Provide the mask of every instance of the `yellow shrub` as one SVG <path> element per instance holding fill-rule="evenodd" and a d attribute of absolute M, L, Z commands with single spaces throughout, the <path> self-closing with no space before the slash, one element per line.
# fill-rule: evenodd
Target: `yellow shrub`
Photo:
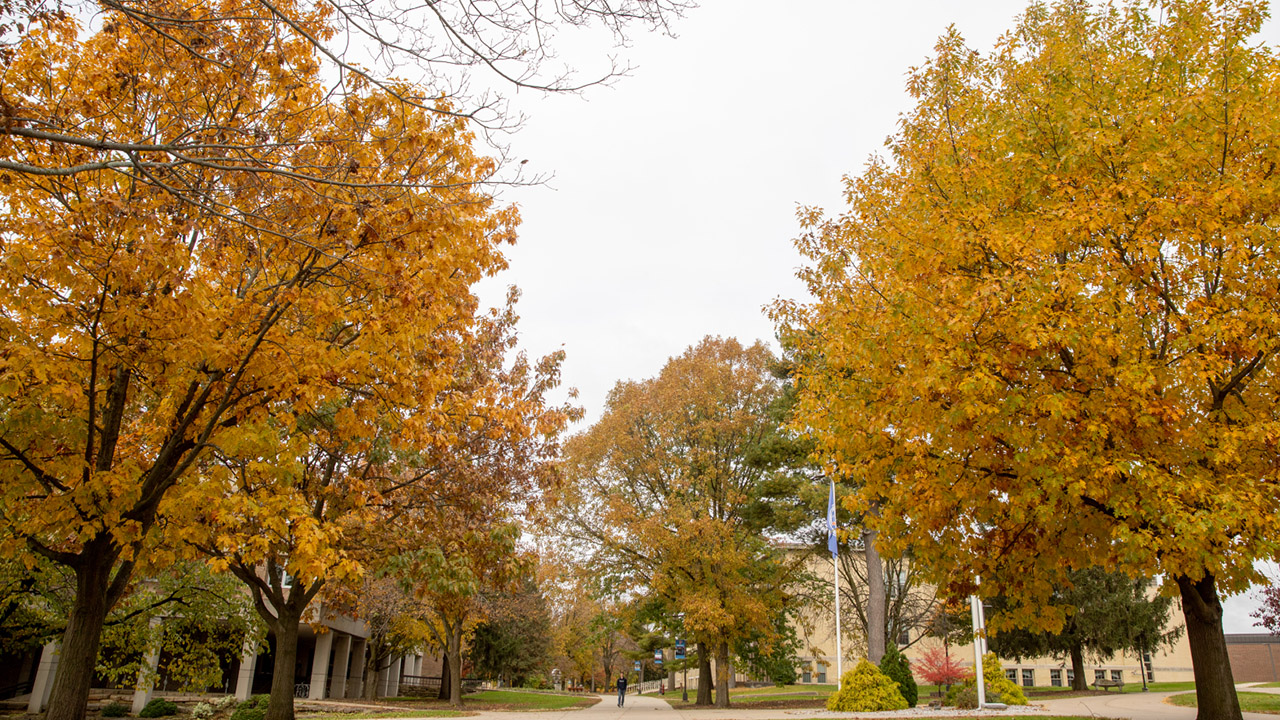
<path fill-rule="evenodd" d="M 1007 705 L 1027 705 L 1028 701 L 1020 686 L 1009 680 L 1006 676 L 995 653 L 987 653 L 983 658 L 983 675 L 988 692 L 994 692 L 1000 695 L 1000 701 Z"/>
<path fill-rule="evenodd" d="M 839 690 L 828 697 L 827 709 L 833 711 L 849 711 L 862 712 L 906 709 L 909 705 L 900 691 L 896 682 L 882 673 L 877 667 L 864 659 L 853 669 L 844 674 Z"/>

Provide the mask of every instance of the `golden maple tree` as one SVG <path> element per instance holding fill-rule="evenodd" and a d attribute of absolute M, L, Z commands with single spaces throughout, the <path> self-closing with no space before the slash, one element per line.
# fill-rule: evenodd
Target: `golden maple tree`
<path fill-rule="evenodd" d="M 1069 569 L 1097 565 L 1164 580 L 1182 598 L 1202 718 L 1239 718 L 1221 624 L 1220 594 L 1240 591 L 1257 577 L 1252 563 L 1280 551 L 1280 493 L 1276 493 L 1278 409 L 1274 355 L 1280 342 L 1278 210 L 1280 206 L 1280 69 L 1273 50 L 1252 40 L 1267 13 L 1265 3 L 1176 1 L 1095 7 L 1083 1 L 1031 6 L 988 57 L 968 49 L 954 30 L 940 40 L 935 57 L 911 74 L 908 87 L 916 102 L 889 143 L 890 154 L 847 182 L 848 212 L 830 220 L 814 209 L 801 214 L 808 232 L 797 243 L 812 263 L 803 272 L 815 299 L 811 304 L 780 303 L 774 311 L 800 358 L 797 423 L 813 432 L 827 467 L 862 484 L 851 504 L 879 504 L 881 537 L 912 546 L 916 558 L 958 592 L 1002 593 L 1036 609 Z M 1063 618 L 1048 608 L 1008 619 L 1053 629 Z"/>
<path fill-rule="evenodd" d="M 328 401 L 309 407 L 293 402 L 266 417 L 263 426 L 215 449 L 199 483 L 179 489 L 171 500 L 186 527 L 180 536 L 245 583 L 262 618 L 275 634 L 273 683 L 267 718 L 292 718 L 298 626 L 309 609 L 323 615 L 360 609 L 362 593 L 372 587 L 363 576 L 381 572 L 394 556 L 428 546 L 457 531 L 459 517 L 474 526 L 538 495 L 561 431 L 577 410 L 549 405 L 546 394 L 558 385 L 561 352 L 532 363 L 522 354 L 515 355 L 515 294 L 512 290 L 507 308 L 474 321 L 452 323 L 436 335 L 431 354 L 421 353 L 399 367 L 403 376 L 391 387 L 382 382 L 358 384 L 348 375 Z M 402 392 L 407 387 L 430 391 L 428 395 Z M 314 602 L 327 587 L 321 608 Z"/>
<path fill-rule="evenodd" d="M 603 417 L 589 429 L 566 442 L 565 485 L 549 511 L 554 525 L 578 551 L 591 553 L 583 563 L 593 571 L 616 579 L 619 591 L 634 592 L 664 605 L 671 615 L 681 614 L 680 629 L 699 645 L 700 672 L 698 704 L 710 704 L 710 657 L 717 658 L 717 705 L 728 706 L 728 669 L 732 645 L 753 631 L 771 627 L 770 617 L 783 601 L 789 568 L 769 546 L 752 518 L 765 470 L 746 461 L 748 453 L 777 426 L 768 409 L 780 390 L 769 370 L 774 358 L 763 343 L 745 347 L 735 340 L 709 337 L 668 362 L 656 378 L 620 382 L 609 395 Z"/>
<path fill-rule="evenodd" d="M 191 509 L 170 501 L 176 487 L 186 499 L 198 498 L 204 479 L 195 471 L 211 449 L 240 447 L 358 390 L 416 408 L 399 430 L 421 445 L 443 442 L 437 397 L 455 385 L 453 366 L 478 304 L 469 287 L 505 264 L 499 246 L 513 237 L 514 209 L 497 209 L 482 187 L 495 165 L 476 153 L 464 119 L 401 102 L 347 77 L 348 92 L 336 102 L 323 82 L 313 46 L 249 14 L 230 22 L 180 24 L 161 38 L 108 10 L 95 30 L 82 30 L 70 15 L 48 15 L 5 55 L 0 91 L 9 118 L 2 138 L 0 285 L 0 463 L 5 511 L 0 528 L 0 551 L 15 558 L 34 553 L 75 570 L 77 586 L 49 708 L 50 719 L 75 720 L 84 714 L 103 618 L 141 567 L 166 564 L 174 555 L 160 542 L 167 514 Z M 46 127 L 41 112 L 100 140 L 144 130 L 197 144 L 206 158 L 173 161 L 167 152 L 22 137 L 14 129 Z M 324 15 L 288 5 L 313 36 L 327 33 Z M 222 146 L 233 138 L 253 138 L 254 152 L 237 155 Z M 402 83 L 400 93 L 422 97 L 424 91 Z"/>

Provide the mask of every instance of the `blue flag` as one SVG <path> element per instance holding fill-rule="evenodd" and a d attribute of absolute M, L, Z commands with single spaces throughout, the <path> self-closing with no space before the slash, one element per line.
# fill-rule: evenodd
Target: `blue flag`
<path fill-rule="evenodd" d="M 827 524 L 829 533 L 828 542 L 828 548 L 834 558 L 838 553 L 838 546 L 834 482 L 832 480 L 830 490 L 829 503 L 827 513 Z"/>

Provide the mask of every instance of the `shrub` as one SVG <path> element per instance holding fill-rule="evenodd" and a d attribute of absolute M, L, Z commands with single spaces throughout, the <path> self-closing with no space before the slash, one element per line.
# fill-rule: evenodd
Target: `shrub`
<path fill-rule="evenodd" d="M 214 705 L 204 702 L 199 702 L 191 709 L 191 716 L 197 720 L 206 720 L 212 717 L 215 711 Z"/>
<path fill-rule="evenodd" d="M 269 703 L 269 695 L 265 694 L 261 694 L 252 696 L 238 705 L 236 710 L 232 714 L 230 720 L 264 720 L 267 707 Z"/>
<path fill-rule="evenodd" d="M 983 659 L 983 671 L 986 689 L 986 702 L 990 703 L 1001 702 L 1007 705 L 1027 705 L 1028 701 L 1021 688 L 1006 677 L 997 657 L 994 653 L 987 653 Z M 963 708 L 976 708 L 977 702 L 976 681 L 972 678 L 967 678 L 962 686 L 955 686 L 946 696 L 945 704 Z M 972 700 L 969 701 L 967 691 L 972 691 Z M 962 704 L 962 694 L 965 702 L 971 702 L 971 704 Z"/>
<path fill-rule="evenodd" d="M 946 704 L 951 705 L 959 709 L 976 709 L 978 699 L 976 685 L 965 684 L 965 685 L 955 687 L 953 692 L 948 693 Z"/>
<path fill-rule="evenodd" d="M 987 702 L 1002 702 L 1008 705 L 1027 705 L 1028 701 L 1021 688 L 1006 677 L 995 653 L 987 653 L 983 658 L 983 672 L 988 696 L 995 692 L 1000 696 L 1001 700 L 994 700 L 989 697 Z"/>
<path fill-rule="evenodd" d="M 246 703 L 242 703 L 232 714 L 230 720 L 264 720 L 267 710 L 254 706 L 245 707 Z"/>
<path fill-rule="evenodd" d="M 212 703 L 216 709 L 225 709 L 236 702 L 235 695 L 225 695 L 216 699 Z"/>
<path fill-rule="evenodd" d="M 177 705 L 170 701 L 160 698 L 155 698 L 146 704 L 143 709 L 139 712 L 139 717 L 144 718 L 153 718 L 174 715 L 177 713 Z"/>
<path fill-rule="evenodd" d="M 115 718 L 127 716 L 130 708 L 124 704 L 116 701 L 112 701 L 101 707 L 101 715 L 105 717 Z"/>
<path fill-rule="evenodd" d="M 909 662 L 894 645 L 890 644 L 880 663 L 880 670 L 888 677 L 896 682 L 902 695 L 907 702 L 909 707 L 916 707 L 918 698 L 918 687 L 913 675 Z"/>
<path fill-rule="evenodd" d="M 864 712 L 907 709 L 908 705 L 898 688 L 897 683 L 882 673 L 877 667 L 863 659 L 854 669 L 844 674 L 839 691 L 829 696 L 827 702 L 827 709 L 833 711 L 845 711 Z"/>

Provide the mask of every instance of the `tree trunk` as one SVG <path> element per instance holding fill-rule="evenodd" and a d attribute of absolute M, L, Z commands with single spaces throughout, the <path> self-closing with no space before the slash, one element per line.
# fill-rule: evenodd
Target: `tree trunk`
<path fill-rule="evenodd" d="M 437 699 L 442 700 L 450 700 L 450 692 L 452 685 L 450 668 L 450 664 L 446 653 L 442 665 L 442 674 Z"/>
<path fill-rule="evenodd" d="M 876 530 L 864 529 L 862 535 L 866 566 L 867 588 L 867 606 L 866 610 L 868 654 L 868 660 L 873 664 L 878 665 L 886 652 L 887 643 L 886 634 L 887 594 L 881 559 L 875 546 Z"/>
<path fill-rule="evenodd" d="M 446 661 L 449 667 L 450 681 L 450 696 L 449 700 L 451 705 L 458 708 L 462 707 L 461 649 L 462 623 L 460 620 L 455 627 L 446 627 L 447 635 Z"/>
<path fill-rule="evenodd" d="M 387 651 L 381 642 L 376 642 L 371 638 L 369 642 L 369 657 L 365 668 L 364 699 L 372 700 L 377 698 L 378 681 L 380 673 L 380 666 L 385 658 Z"/>
<path fill-rule="evenodd" d="M 102 630 L 109 610 L 108 589 L 113 561 L 97 561 L 89 556 L 84 565 L 76 569 L 76 591 L 62 642 L 60 660 L 54 679 L 46 720 L 84 720 L 97 658 Z"/>
<path fill-rule="evenodd" d="M 273 623 L 276 636 L 276 642 L 269 701 L 264 720 L 294 720 L 295 671 L 297 658 L 297 644 L 300 613 L 296 615 L 286 609 L 279 611 L 278 620 Z"/>
<path fill-rule="evenodd" d="M 1197 720 L 1241 720 L 1242 716 L 1235 688 L 1222 626 L 1222 606 L 1216 590 L 1216 582 L 1214 576 L 1207 573 L 1200 581 L 1193 581 L 1185 575 L 1176 577 L 1183 605 L 1188 640 L 1191 652 L 1197 699 Z"/>
<path fill-rule="evenodd" d="M 708 706 L 712 704 L 712 683 L 710 653 L 707 643 L 699 641 L 697 645 L 699 669 L 697 695 L 695 705 L 702 706 Z"/>
<path fill-rule="evenodd" d="M 716 708 L 728 708 L 730 704 L 729 681 L 730 677 L 729 646 L 727 641 L 722 640 L 717 644 L 716 659 Z"/>
<path fill-rule="evenodd" d="M 1082 645 L 1078 642 L 1072 645 L 1070 653 L 1073 674 L 1072 689 L 1079 691 L 1086 691 L 1088 688 L 1087 680 L 1085 673 Z"/>

